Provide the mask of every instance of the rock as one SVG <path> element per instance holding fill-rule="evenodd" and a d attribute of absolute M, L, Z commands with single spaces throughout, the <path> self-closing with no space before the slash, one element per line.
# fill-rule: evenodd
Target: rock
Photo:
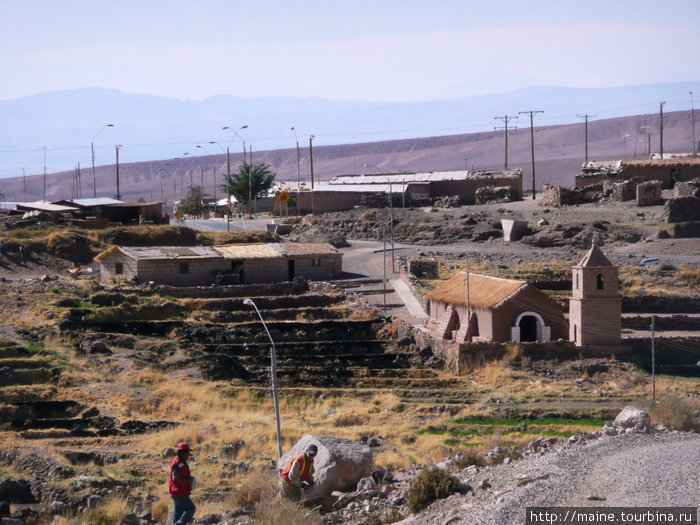
<path fill-rule="evenodd" d="M 95 508 L 101 504 L 103 500 L 103 497 L 98 495 L 92 495 L 87 498 L 87 507 L 93 509 L 91 508 Z"/>
<path fill-rule="evenodd" d="M 166 458 L 170 458 L 175 456 L 176 455 L 176 451 L 172 448 L 168 447 L 161 453 L 161 457 L 165 459 Z"/>
<path fill-rule="evenodd" d="M 491 487 L 492 486 L 488 479 L 485 478 L 481 480 L 477 486 L 477 488 L 484 490 L 485 490 Z"/>
<path fill-rule="evenodd" d="M 22 504 L 37 503 L 37 499 L 32 492 L 32 488 L 30 480 L 22 478 L 17 479 L 6 479 L 0 480 L 0 500 L 9 502 Z"/>
<path fill-rule="evenodd" d="M 141 520 L 135 513 L 130 513 L 125 516 L 120 523 L 120 525 L 140 525 Z M 146 514 L 148 514 L 148 520 L 144 520 L 149 522 L 151 521 L 150 516 L 150 512 Z"/>
<path fill-rule="evenodd" d="M 361 479 L 358 483 L 356 491 L 366 491 L 373 490 L 371 491 L 377 490 L 377 485 L 372 477 L 367 477 Z"/>
<path fill-rule="evenodd" d="M 380 446 L 380 442 L 375 438 L 374 437 L 370 439 L 369 438 L 368 446 L 371 447 L 378 447 Z"/>
<path fill-rule="evenodd" d="M 104 341 L 96 340 L 89 343 L 89 353 L 94 354 L 100 354 L 111 355 L 113 352 L 109 349 Z"/>
<path fill-rule="evenodd" d="M 293 457 L 305 451 L 308 445 L 315 443 L 318 448 L 318 453 L 315 459 L 314 472 L 315 486 L 306 493 L 305 499 L 310 500 L 329 495 L 335 490 L 346 491 L 352 490 L 362 478 L 371 476 L 371 471 L 373 460 L 372 452 L 368 447 L 346 439 L 330 436 L 307 434 L 302 437 L 277 463 L 278 470 L 282 471 Z"/>
<path fill-rule="evenodd" d="M 221 514 L 217 513 L 211 513 L 213 514 L 208 514 L 195 519 L 193 522 L 196 525 L 214 525 L 222 522 L 223 518 Z"/>
<path fill-rule="evenodd" d="M 336 414 L 336 411 L 332 409 L 326 409 L 322 411 L 322 414 L 324 418 L 327 418 L 331 416 Z"/>
<path fill-rule="evenodd" d="M 618 414 L 614 421 L 614 426 L 620 429 L 628 430 L 629 429 L 644 432 L 648 432 L 651 427 L 651 418 L 645 411 L 631 406 L 627 406 Z"/>

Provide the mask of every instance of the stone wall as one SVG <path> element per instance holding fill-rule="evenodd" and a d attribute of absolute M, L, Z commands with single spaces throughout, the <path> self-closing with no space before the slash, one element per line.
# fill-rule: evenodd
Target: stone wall
<path fill-rule="evenodd" d="M 693 221 L 691 222 L 686 222 L 678 223 L 674 224 L 673 233 L 673 238 L 695 238 L 700 237 L 700 221 Z"/>
<path fill-rule="evenodd" d="M 618 182 L 607 181 L 603 183 L 603 192 L 604 198 L 614 201 L 620 202 L 633 200 L 636 198 L 637 190 L 637 185 L 645 181 L 637 179 Z"/>
<path fill-rule="evenodd" d="M 492 186 L 487 186 L 482 188 L 477 189 L 475 193 L 475 198 L 476 204 L 483 204 L 491 202 L 511 202 L 519 199 L 518 191 L 512 186 L 502 186 L 498 187 Z"/>
<path fill-rule="evenodd" d="M 552 186 L 545 184 L 543 187 L 541 204 L 547 206 L 552 206 L 559 207 L 569 205 L 581 204 L 587 202 L 586 193 L 585 189 L 579 188 L 570 189 L 560 186 Z"/>
<path fill-rule="evenodd" d="M 439 266 L 438 260 L 433 257 L 416 257 L 408 259 L 408 272 L 417 278 L 423 278 L 434 279 L 438 278 Z"/>
<path fill-rule="evenodd" d="M 700 197 L 680 197 L 678 198 L 673 198 L 666 201 L 664 209 L 664 212 L 667 218 L 667 222 L 672 223 L 696 221 L 700 220 Z"/>
<path fill-rule="evenodd" d="M 693 179 L 695 180 L 684 182 L 679 182 L 675 184 L 673 196 L 677 198 L 678 197 L 700 197 L 700 179 Z"/>
<path fill-rule="evenodd" d="M 636 190 L 636 201 L 638 206 L 648 206 L 660 204 L 662 201 L 662 185 L 661 181 L 649 181 L 647 182 L 643 182 L 637 185 Z"/>

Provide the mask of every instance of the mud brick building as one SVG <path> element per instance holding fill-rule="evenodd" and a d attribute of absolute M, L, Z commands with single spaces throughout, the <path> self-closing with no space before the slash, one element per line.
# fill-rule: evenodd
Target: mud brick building
<path fill-rule="evenodd" d="M 305 186 L 298 195 L 295 188 L 280 187 L 296 201 L 298 198 L 301 213 L 318 213 L 347 210 L 357 206 L 387 207 L 390 198 L 394 206 L 419 202 L 423 205 L 437 198 L 446 196 L 451 197 L 457 196 L 461 205 L 476 204 L 475 196 L 478 189 L 488 187 L 512 187 L 511 195 L 518 199 L 522 198 L 522 170 L 518 169 L 504 170 L 461 171 L 348 175 L 337 176 L 326 183 L 317 185 L 311 190 Z M 278 215 L 288 214 L 293 215 L 299 213 L 299 209 L 290 205 L 288 209 L 275 199 L 273 214 Z"/>
<path fill-rule="evenodd" d="M 309 280 L 323 280 L 337 278 L 342 272 L 342 253 L 328 243 L 263 243 L 207 247 L 162 246 L 158 247 L 113 247 L 94 258 L 100 263 L 101 280 L 121 277 L 145 282 L 181 286 L 195 286 L 217 284 L 239 284 L 280 282 L 301 278 Z"/>
<path fill-rule="evenodd" d="M 210 247 L 159 246 L 161 247 L 114 247 L 98 255 L 95 259 L 100 263 L 101 280 L 123 277 L 130 279 L 135 278 L 143 282 L 152 281 L 159 284 L 186 286 L 208 285 L 215 282 L 217 273 L 224 272 L 228 269 L 229 264 L 221 253 Z"/>
<path fill-rule="evenodd" d="M 619 346 L 621 342 L 621 299 L 618 286 L 618 270 L 606 257 L 595 242 L 592 247 L 578 264 L 572 267 L 572 293 L 569 305 L 570 341 L 577 346 L 595 345 L 600 346 Z"/>
<path fill-rule="evenodd" d="M 663 188 L 668 189 L 673 187 L 676 182 L 687 181 L 700 177 L 700 158 L 682 158 L 639 160 L 631 159 L 601 162 L 591 161 L 584 163 L 580 174 L 575 177 L 575 188 L 581 188 L 606 182 L 619 182 L 637 178 L 648 181 L 657 180 L 661 182 Z"/>
<path fill-rule="evenodd" d="M 524 281 L 504 279 L 470 273 L 468 291 L 466 272 L 460 272 L 428 294 L 430 317 L 429 328 L 439 338 L 460 343 L 480 341 L 501 342 L 543 342 L 567 337 L 568 327 L 562 308 L 557 302 Z"/>

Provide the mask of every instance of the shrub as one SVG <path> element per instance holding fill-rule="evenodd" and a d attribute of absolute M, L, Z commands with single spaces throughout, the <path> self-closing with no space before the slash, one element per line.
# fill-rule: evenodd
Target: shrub
<path fill-rule="evenodd" d="M 436 500 L 445 498 L 458 491 L 460 487 L 460 483 L 458 479 L 447 472 L 437 467 L 431 467 L 423 470 L 417 478 L 412 483 L 407 495 L 408 499 L 408 505 L 411 511 L 415 513 L 419 512 L 427 507 Z"/>
<path fill-rule="evenodd" d="M 483 455 L 476 452 L 470 452 L 463 454 L 454 462 L 458 467 L 463 469 L 472 466 L 476 466 L 481 467 L 486 466 L 486 461 Z"/>
<path fill-rule="evenodd" d="M 661 265 L 659 269 L 661 271 L 673 271 L 676 269 L 674 265 L 672 264 L 666 263 L 662 265 Z"/>
<path fill-rule="evenodd" d="M 310 511 L 301 505 L 287 500 L 283 498 L 269 498 L 266 500 L 262 501 L 256 506 L 254 514 L 252 516 L 251 525 L 271 525 L 283 523 L 288 523 L 298 525 L 320 525 L 322 522 L 318 512 Z"/>
<path fill-rule="evenodd" d="M 386 525 L 390 524 L 395 523 L 404 519 L 405 517 L 401 512 L 396 509 L 391 509 L 391 511 L 387 511 L 384 515 L 380 516 L 372 516 L 363 522 L 363 525 Z"/>
<path fill-rule="evenodd" d="M 254 504 L 267 500 L 274 499 L 277 491 L 277 478 L 268 472 L 256 471 L 249 475 L 243 482 L 239 488 L 236 498 L 236 505 L 241 506 L 249 504 Z"/>
<path fill-rule="evenodd" d="M 672 429 L 685 431 L 696 430 L 700 431 L 700 423 L 696 418 L 694 414 L 698 407 L 693 405 L 692 403 L 674 394 L 671 394 L 661 397 L 657 404 L 652 407 L 649 412 L 652 419 Z"/>
<path fill-rule="evenodd" d="M 592 223 L 593 228 L 595 228 L 603 231 L 607 230 L 607 226 L 606 225 L 610 224 L 610 222 L 606 220 L 594 220 Z"/>
<path fill-rule="evenodd" d="M 490 223 L 490 226 L 495 229 L 502 230 L 502 223 L 499 221 L 494 221 Z"/>

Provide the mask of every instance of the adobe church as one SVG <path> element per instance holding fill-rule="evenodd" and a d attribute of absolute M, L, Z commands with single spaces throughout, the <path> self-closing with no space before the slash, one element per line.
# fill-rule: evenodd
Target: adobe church
<path fill-rule="evenodd" d="M 578 264 L 572 267 L 572 293 L 569 305 L 569 340 L 579 347 L 588 345 L 605 346 L 619 346 L 621 342 L 621 299 L 618 286 L 618 270 L 603 253 L 594 239 L 592 247 Z"/>

